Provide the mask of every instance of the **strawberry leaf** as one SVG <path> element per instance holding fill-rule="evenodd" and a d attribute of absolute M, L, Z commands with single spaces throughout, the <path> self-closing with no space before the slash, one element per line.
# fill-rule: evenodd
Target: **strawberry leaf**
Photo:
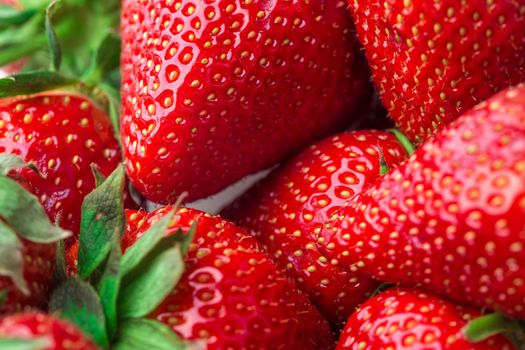
<path fill-rule="evenodd" d="M 415 146 L 412 143 L 405 134 L 400 131 L 400 130 L 396 128 L 392 128 L 392 129 L 387 130 L 395 136 L 398 141 L 403 147 L 407 152 L 411 156 L 416 150 Z"/>
<path fill-rule="evenodd" d="M 166 237 L 161 241 L 168 248 L 158 254 L 154 254 L 136 269 L 124 280 L 119 299 L 119 318 L 139 318 L 147 315 L 152 311 L 172 292 L 183 273 L 184 269 L 184 263 L 179 244 L 173 246 L 173 237 Z"/>
<path fill-rule="evenodd" d="M 52 65 L 52 71 L 58 71 L 60 67 L 62 57 L 60 44 L 56 33 L 53 27 L 51 18 L 53 13 L 56 6 L 61 0 L 55 0 L 50 3 L 46 10 L 45 19 L 45 29 L 47 37 L 49 49 L 51 55 Z"/>
<path fill-rule="evenodd" d="M 490 314 L 482 316 L 471 321 L 467 326 L 465 330 L 468 339 L 474 343 L 481 342 L 495 335 L 502 333 L 510 333 L 522 331 L 520 324 L 516 321 L 499 312 L 495 312 Z"/>
<path fill-rule="evenodd" d="M 114 237 L 121 237 L 124 230 L 125 220 L 122 195 L 124 187 L 124 171 L 123 166 L 119 166 L 99 187 L 85 198 L 82 208 L 80 235 L 80 242 L 78 258 L 78 273 L 81 278 L 86 279 L 105 261 L 112 248 Z"/>
<path fill-rule="evenodd" d="M 43 338 L 29 339 L 5 338 L 2 338 L 0 341 L 0 350 L 44 350 L 49 349 L 50 345 L 47 339 Z"/>
<path fill-rule="evenodd" d="M 117 302 L 119 290 L 121 282 L 120 262 L 121 258 L 121 249 L 119 243 L 115 243 L 108 257 L 102 276 L 97 284 L 97 288 L 101 301 L 106 321 L 107 334 L 109 339 L 112 339 L 116 331 L 117 325 Z"/>
<path fill-rule="evenodd" d="M 91 168 L 94 176 L 95 178 L 96 186 L 97 188 L 101 186 L 104 182 L 106 179 L 106 177 L 102 174 L 98 168 L 98 167 L 93 164 L 92 164 Z"/>
<path fill-rule="evenodd" d="M 104 348 L 108 347 L 109 343 L 106 332 L 104 314 L 101 302 L 96 292 L 91 285 L 77 278 L 70 278 L 55 290 L 51 298 L 50 307 L 50 311 L 57 314 L 62 318 L 74 324 L 87 335 L 91 337 L 98 345 Z"/>
<path fill-rule="evenodd" d="M 55 262 L 56 260 L 56 266 L 54 276 L 54 282 L 56 286 L 65 282 L 67 278 L 67 265 L 65 255 L 65 248 L 64 241 L 57 242 L 56 257 Z"/>
<path fill-rule="evenodd" d="M 92 65 L 82 79 L 89 85 L 97 85 L 111 72 L 119 68 L 120 64 L 120 52 L 121 42 L 119 37 L 112 33 L 108 33 L 101 43 L 92 60 Z"/>
<path fill-rule="evenodd" d="M 7 177 L 0 176 L 0 215 L 18 235 L 30 241 L 40 243 L 51 243 L 70 236 L 71 232 L 62 229 L 52 224 L 37 198 L 28 192 L 15 181 Z"/>
<path fill-rule="evenodd" d="M 34 72 L 23 73 L 0 79 L 0 98 L 10 97 L 28 94 L 32 94 L 44 91 L 75 85 L 81 83 L 77 79 L 66 77 L 53 72 L 45 71 L 32 71 Z"/>
<path fill-rule="evenodd" d="M 32 169 L 36 172 L 39 173 L 38 169 L 32 164 L 26 162 L 22 160 L 19 156 L 7 153 L 2 153 L 0 156 L 0 175 L 6 176 L 11 170 L 13 170 L 28 167 Z"/>
<path fill-rule="evenodd" d="M 35 9 L 31 9 L 20 11 L 10 6 L 6 5 L 0 5 L 0 28 L 3 28 L 14 25 L 20 25 L 26 22 L 30 19 L 35 15 L 37 11 Z"/>
<path fill-rule="evenodd" d="M 7 276 L 12 280 L 16 287 L 26 295 L 29 295 L 29 290 L 23 274 L 23 265 L 22 244 L 14 231 L 8 226 L 0 220 L 0 276 Z"/>
<path fill-rule="evenodd" d="M 119 329 L 117 340 L 111 349 L 116 350 L 148 350 L 152 349 L 159 350 L 189 350 L 189 347 L 184 344 L 169 327 L 157 321 L 145 319 L 131 319 L 122 323 Z"/>
<path fill-rule="evenodd" d="M 153 224 L 149 230 L 127 250 L 122 259 L 122 272 L 123 276 L 127 276 L 131 271 L 141 264 L 144 260 L 153 250 L 161 240 L 168 229 L 171 221 L 174 215 L 175 211 L 173 210 L 166 215 L 160 220 Z"/>

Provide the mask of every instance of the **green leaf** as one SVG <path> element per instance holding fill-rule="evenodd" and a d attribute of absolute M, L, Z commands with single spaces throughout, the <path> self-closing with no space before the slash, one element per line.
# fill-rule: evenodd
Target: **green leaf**
<path fill-rule="evenodd" d="M 117 303 L 121 279 L 120 266 L 121 250 L 117 236 L 116 241 L 110 253 L 105 266 L 104 271 L 98 283 L 97 288 L 105 315 L 108 338 L 112 339 L 115 334 L 117 327 Z"/>
<path fill-rule="evenodd" d="M 0 79 L 0 98 L 3 98 L 28 94 L 32 94 L 44 91 L 51 90 L 67 86 L 75 85 L 81 83 L 77 79 L 65 77 L 53 72 L 47 71 L 32 71 L 34 72 L 23 73 Z"/>
<path fill-rule="evenodd" d="M 197 219 L 194 219 L 189 229 L 186 233 L 187 234 L 177 234 L 176 237 L 179 238 L 179 241 L 181 245 L 181 251 L 184 257 L 188 252 L 189 248 L 194 239 L 197 230 L 197 226 L 198 222 Z"/>
<path fill-rule="evenodd" d="M 26 339 L 6 338 L 0 338 L 0 350 L 45 350 L 50 348 L 50 344 L 48 342 L 45 338 Z"/>
<path fill-rule="evenodd" d="M 50 307 L 50 311 L 57 314 L 60 317 L 74 324 L 87 335 L 91 337 L 99 346 L 106 348 L 109 344 L 107 337 L 105 326 L 104 312 L 99 298 L 96 292 L 91 285 L 77 278 L 71 278 L 55 290 L 51 298 Z"/>
<path fill-rule="evenodd" d="M 147 315 L 152 311 L 172 292 L 183 273 L 184 269 L 184 262 L 178 245 L 164 251 L 157 255 L 153 255 L 148 261 L 142 264 L 135 270 L 131 279 L 129 277 L 124 281 L 119 300 L 119 318 L 138 318 Z M 171 241 L 170 237 L 166 237 L 166 242 Z"/>
<path fill-rule="evenodd" d="M 112 33 L 108 33 L 101 43 L 94 56 L 92 61 L 92 65 L 85 75 L 83 80 L 90 85 L 98 85 L 101 81 L 105 79 L 108 74 L 114 70 L 118 69 L 120 66 L 120 52 L 121 42 L 120 37 Z"/>
<path fill-rule="evenodd" d="M 65 255 L 65 248 L 64 241 L 57 242 L 56 265 L 54 276 L 54 284 L 57 285 L 61 284 L 65 282 L 67 278 L 67 265 Z"/>
<path fill-rule="evenodd" d="M 32 169 L 36 172 L 39 173 L 38 169 L 33 164 L 23 161 L 19 156 L 12 154 L 6 153 L 2 153 L 0 156 L 0 175 L 6 176 L 11 170 L 13 170 L 28 167 Z"/>
<path fill-rule="evenodd" d="M 0 29 L 15 25 L 20 25 L 26 22 L 30 19 L 35 15 L 37 11 L 35 9 L 31 9 L 20 11 L 10 6 L 4 5 L 0 5 Z"/>
<path fill-rule="evenodd" d="M 503 314 L 498 312 L 482 316 L 471 321 L 467 326 L 465 330 L 468 339 L 473 342 L 481 342 L 497 334 L 509 332 L 517 332 L 521 331 L 520 324 L 515 320 L 509 318 Z"/>
<path fill-rule="evenodd" d="M 402 145 L 409 155 L 413 154 L 416 150 L 415 146 L 412 143 L 404 133 L 403 133 L 398 129 L 394 128 L 387 131 L 391 132 L 394 135 L 400 144 Z"/>
<path fill-rule="evenodd" d="M 81 224 L 80 231 L 80 242 L 78 260 L 78 268 L 79 276 L 84 279 L 88 278 L 105 260 L 111 251 L 114 237 L 121 237 L 124 230 L 125 223 L 125 219 L 123 207 L 123 192 L 125 180 L 123 167 L 121 164 L 107 179 L 103 184 L 85 198 L 82 208 Z"/>
<path fill-rule="evenodd" d="M 29 290 L 24 277 L 23 265 L 22 244 L 14 231 L 2 221 L 0 219 L 0 276 L 6 276 L 10 278 L 16 287 L 26 295 L 29 295 Z"/>
<path fill-rule="evenodd" d="M 127 275 L 144 261 L 147 256 L 149 255 L 162 239 L 169 227 L 171 221 L 176 211 L 173 210 L 167 214 L 160 220 L 154 223 L 146 233 L 126 251 L 122 259 L 122 272 L 123 276 Z"/>
<path fill-rule="evenodd" d="M 44 210 L 36 197 L 28 192 L 15 181 L 7 177 L 0 176 L 0 215 L 18 235 L 30 241 L 40 243 L 51 243 L 70 236 L 71 232 L 62 229 L 52 224 Z"/>
<path fill-rule="evenodd" d="M 92 163 L 91 168 L 95 178 L 97 188 L 101 186 L 103 184 L 106 179 L 106 177 L 102 174 L 98 168 L 98 167 L 93 164 Z"/>
<path fill-rule="evenodd" d="M 184 344 L 170 328 L 163 324 L 157 321 L 145 319 L 133 319 L 125 321 L 121 324 L 116 342 L 111 349 L 114 350 L 188 350 L 190 348 Z"/>
<path fill-rule="evenodd" d="M 58 71 L 60 67 L 62 56 L 60 44 L 52 23 L 52 16 L 55 9 L 60 0 L 55 0 L 50 3 L 46 10 L 45 21 L 45 29 L 52 61 L 52 67 L 51 67 L 53 71 Z"/>

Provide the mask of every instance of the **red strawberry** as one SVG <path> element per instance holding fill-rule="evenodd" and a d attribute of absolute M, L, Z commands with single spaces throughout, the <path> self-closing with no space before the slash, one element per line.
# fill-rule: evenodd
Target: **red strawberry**
<path fill-rule="evenodd" d="M 129 175 L 137 189 L 150 199 L 157 202 L 174 202 L 183 191 L 189 192 L 188 201 L 211 195 L 245 175 L 273 165 L 285 156 L 333 130 L 357 121 L 357 108 L 369 99 L 369 75 L 359 52 L 353 26 L 343 1 L 312 0 L 303 2 L 280 0 L 270 2 L 246 0 L 194 1 L 190 0 L 164 1 L 147 0 L 143 1 L 125 0 L 123 4 L 122 28 L 123 102 L 122 136 Z"/>
<path fill-rule="evenodd" d="M 0 318 L 0 344 L 8 339 L 27 340 L 35 340 L 34 347 L 27 347 L 28 349 L 51 350 L 98 350 L 97 346 L 74 326 L 53 316 L 39 313 L 27 313 L 7 316 Z M 13 349 L 16 346 L 12 345 Z"/>
<path fill-rule="evenodd" d="M 357 266 L 379 279 L 407 285 L 419 285 L 463 303 L 500 310 L 512 316 L 525 318 L 525 179 L 525 84 L 498 94 L 464 115 L 423 146 L 406 162 L 380 180 L 356 200 L 355 204 L 342 210 L 322 233 L 325 254 L 345 265 Z"/>
<path fill-rule="evenodd" d="M 435 130 L 447 124 L 478 103 L 506 87 L 525 81 L 525 4 L 521 1 L 512 0 L 468 1 L 446 0 L 428 1 L 406 0 L 349 0 L 350 8 L 355 20 L 360 40 L 364 47 L 373 73 L 373 78 L 392 117 L 411 139 L 418 142 L 433 134 Z"/>
<path fill-rule="evenodd" d="M 343 133 L 315 144 L 265 179 L 224 212 L 242 226 L 249 228 L 281 266 L 287 269 L 289 275 L 295 279 L 300 287 L 320 309 L 332 323 L 342 327 L 355 306 L 377 287 L 377 283 L 354 269 L 349 270 L 324 256 L 316 247 L 316 238 L 326 221 L 344 204 L 374 181 L 380 175 L 380 153 L 384 155 L 384 159 L 389 166 L 399 163 L 406 157 L 406 152 L 391 133 L 379 131 L 360 131 Z"/>
<path fill-rule="evenodd" d="M 6 294 L 6 298 L 0 306 L 0 313 L 10 313 L 32 308 L 46 309 L 50 292 L 52 288 L 53 276 L 55 269 L 55 263 L 56 249 L 54 244 L 43 244 L 35 243 L 24 240 L 22 244 L 23 270 L 23 277 L 26 282 L 28 293 L 23 293 L 13 282 L 12 278 L 0 276 L 0 291 Z"/>
<path fill-rule="evenodd" d="M 105 175 L 109 175 L 117 166 L 121 159 L 119 146 L 113 134 L 111 124 L 106 114 L 91 101 L 83 97 L 66 93 L 52 92 L 43 94 L 0 101 L 0 153 L 9 153 L 21 156 L 24 160 L 33 164 L 39 169 L 41 176 L 29 169 L 20 170 L 18 178 L 40 199 L 50 217 L 63 227 L 78 233 L 81 207 L 84 197 L 95 188 L 95 180 L 91 168 L 93 164 Z"/>
<path fill-rule="evenodd" d="M 502 336 L 495 336 L 479 343 L 472 343 L 467 339 L 464 331 L 468 321 L 481 315 L 478 311 L 460 307 L 427 293 L 421 291 L 395 288 L 386 291 L 371 299 L 361 306 L 358 311 L 350 317 L 337 346 L 337 350 L 396 350 L 409 349 L 413 350 L 426 349 L 471 350 L 489 350 L 493 349 L 508 350 L 514 349 L 513 345 Z"/>
<path fill-rule="evenodd" d="M 205 341 L 207 349 L 317 349 L 331 349 L 334 345 L 328 324 L 308 301 L 280 271 L 255 240 L 249 236 L 241 229 L 226 221 L 192 209 L 180 209 L 175 217 L 167 235 L 175 234 L 180 227 L 186 230 L 197 219 L 197 232 L 186 261 L 186 270 L 176 289 L 154 312 L 151 316 L 171 327 L 183 339 Z M 171 208 L 163 208 L 151 214 L 145 212 L 127 211 L 128 222 L 126 232 L 122 239 L 123 250 L 130 247 L 152 224 L 169 212 Z"/>

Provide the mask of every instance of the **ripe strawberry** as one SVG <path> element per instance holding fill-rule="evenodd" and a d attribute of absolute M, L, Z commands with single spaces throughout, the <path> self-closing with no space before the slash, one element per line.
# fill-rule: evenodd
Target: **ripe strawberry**
<path fill-rule="evenodd" d="M 513 345 L 502 336 L 494 336 L 480 343 L 472 343 L 465 337 L 464 329 L 468 321 L 481 315 L 478 311 L 460 307 L 422 291 L 395 288 L 383 292 L 360 306 L 359 310 L 350 317 L 337 346 L 337 350 L 353 349 L 370 350 L 433 349 L 466 350 L 489 350 L 493 349 L 508 350 L 514 349 Z"/>
<path fill-rule="evenodd" d="M 0 319 L 0 345 L 8 339 L 19 340 L 32 340 L 35 342 L 33 347 L 28 346 L 23 349 L 55 350 L 98 350 L 97 346 L 74 326 L 53 316 L 40 313 L 28 313 L 5 316 Z M 6 343 L 5 349 L 10 348 Z M 13 344 L 11 348 L 16 348 Z"/>
<path fill-rule="evenodd" d="M 525 81 L 525 5 L 523 1 L 503 0 L 481 2 L 475 1 L 442 0 L 434 1 L 396 0 L 379 1 L 375 0 L 349 0 L 350 8 L 356 23 L 359 38 L 364 47 L 373 74 L 373 78 L 392 117 L 412 140 L 420 142 L 448 123 L 493 94 L 511 85 Z"/>
<path fill-rule="evenodd" d="M 111 124 L 105 113 L 85 98 L 67 93 L 53 92 L 43 94 L 4 100 L 0 100 L 0 153 L 7 153 L 19 155 L 26 161 L 35 165 L 40 170 L 40 175 L 29 169 L 20 169 L 16 177 L 33 193 L 39 198 L 51 219 L 59 223 L 63 227 L 77 233 L 79 229 L 80 213 L 83 198 L 95 188 L 95 179 L 90 166 L 95 165 L 103 175 L 109 175 L 117 166 L 121 160 L 119 146 L 113 134 Z"/>
<path fill-rule="evenodd" d="M 407 156 L 406 152 L 391 133 L 379 131 L 359 131 L 343 133 L 315 144 L 265 179 L 225 211 L 226 216 L 234 219 L 239 225 L 249 228 L 252 234 L 260 240 L 268 251 L 289 274 L 331 322 L 341 328 L 358 303 L 364 301 L 367 295 L 375 290 L 377 283 L 356 269 L 348 269 L 326 258 L 316 247 L 316 238 L 323 226 L 324 222 L 355 195 L 374 182 L 380 174 L 380 154 L 384 154 L 384 159 L 387 165 L 392 166 L 402 161 Z"/>
<path fill-rule="evenodd" d="M 28 293 L 23 293 L 13 282 L 12 278 L 0 276 L 0 291 L 6 294 L 6 298 L 0 306 L 0 314 L 16 312 L 31 308 L 45 309 L 47 305 L 50 292 L 52 288 L 53 276 L 55 265 L 56 249 L 54 244 L 40 244 L 24 240 L 22 244 L 23 270 L 23 277 L 26 282 Z"/>
<path fill-rule="evenodd" d="M 223 0 L 211 2 L 184 0 L 162 2 L 151 0 L 140 1 L 124 0 L 122 20 L 123 50 L 122 56 L 123 95 L 122 136 L 128 172 L 133 183 L 148 199 L 165 203 L 174 202 L 183 191 L 189 192 L 188 201 L 211 195 L 245 175 L 273 165 L 285 156 L 333 130 L 357 121 L 357 108 L 369 99 L 369 75 L 360 54 L 351 21 L 344 2 L 315 0 L 300 2 L 277 0 L 272 2 Z"/>
<path fill-rule="evenodd" d="M 462 303 L 488 307 L 521 318 L 525 317 L 525 265 L 523 257 L 525 242 L 525 84 L 506 90 L 485 101 L 450 125 L 422 147 L 406 162 L 388 174 L 360 196 L 353 205 L 343 209 L 322 233 L 323 253 L 345 265 L 357 266 L 379 279 L 407 285 L 419 285 Z"/>
<path fill-rule="evenodd" d="M 186 270 L 176 288 L 150 316 L 170 326 L 182 339 L 204 341 L 209 349 L 276 349 L 280 348 L 301 349 L 331 349 L 334 345 L 328 324 L 308 301 L 280 271 L 276 265 L 253 238 L 249 237 L 243 230 L 226 221 L 192 209 L 179 209 L 166 235 L 175 234 L 181 226 L 185 230 L 197 219 L 196 235 L 186 259 Z M 128 224 L 122 240 L 123 251 L 133 245 L 150 226 L 169 212 L 170 208 L 162 208 L 151 214 L 139 211 L 127 211 Z"/>

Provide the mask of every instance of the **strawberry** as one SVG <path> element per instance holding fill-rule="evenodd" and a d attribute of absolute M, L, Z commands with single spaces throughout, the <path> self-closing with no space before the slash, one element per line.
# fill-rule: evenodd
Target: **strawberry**
<path fill-rule="evenodd" d="M 117 166 L 121 159 L 119 146 L 114 136 L 109 118 L 94 102 L 79 95 L 59 92 L 47 92 L 36 95 L 0 100 L 0 153 L 16 154 L 37 167 L 40 175 L 29 169 L 21 169 L 15 176 L 31 190 L 40 199 L 51 219 L 59 223 L 63 227 L 78 234 L 81 208 L 84 197 L 95 188 L 95 179 L 90 166 L 95 165 L 102 174 L 109 175 Z"/>
<path fill-rule="evenodd" d="M 525 318 L 525 265 L 523 257 L 525 242 L 525 84 L 503 91 L 479 105 L 451 124 L 423 146 L 407 161 L 378 181 L 351 205 L 341 210 L 321 233 L 322 250 L 329 258 L 338 260 L 341 264 L 359 267 L 379 279 L 411 286 L 418 285 L 462 303 L 498 310 L 518 318 Z"/>
<path fill-rule="evenodd" d="M 431 1 L 400 0 L 348 0 L 356 25 L 359 38 L 365 49 L 375 83 L 392 117 L 403 131 L 415 142 L 421 142 L 434 132 L 493 94 L 509 86 L 525 81 L 525 4 L 521 1 L 510 0 L 472 1 L 443 0 Z"/>
<path fill-rule="evenodd" d="M 509 350 L 514 349 L 513 345 L 502 336 L 495 336 L 479 343 L 474 343 L 468 340 L 464 331 L 468 321 L 481 315 L 478 311 L 458 306 L 423 291 L 393 288 L 386 291 L 367 301 L 350 317 L 337 345 L 337 350 L 355 349 L 368 350 L 436 349 L 463 350 L 487 350 L 494 349 Z"/>
<path fill-rule="evenodd" d="M 328 259 L 316 248 L 316 237 L 322 229 L 324 222 L 355 195 L 372 183 L 380 174 L 380 154 L 383 154 L 387 166 L 394 166 L 406 157 L 406 152 L 391 133 L 380 131 L 358 131 L 342 133 L 315 144 L 266 178 L 224 212 L 226 217 L 233 218 L 236 223 L 250 229 L 251 233 L 261 241 L 267 250 L 288 273 L 331 322 L 341 328 L 358 303 L 362 302 L 378 286 L 376 282 L 354 269 L 347 269 Z"/>
<path fill-rule="evenodd" d="M 193 221 L 197 221 L 196 235 L 186 259 L 186 270 L 176 288 L 150 316 L 167 325 L 183 339 L 204 341 L 207 349 L 276 349 L 280 348 L 301 349 L 331 349 L 334 344 L 328 324 L 308 301 L 282 273 L 258 243 L 243 230 L 224 220 L 195 210 L 182 208 L 178 210 L 166 235 L 173 235 L 181 228 L 186 231 Z M 122 240 L 122 247 L 125 251 L 134 244 L 151 225 L 169 212 L 171 208 L 162 208 L 151 214 L 140 211 L 127 211 L 127 228 Z"/>
<path fill-rule="evenodd" d="M 52 225 L 37 198 L 25 190 L 22 186 L 6 175 L 9 171 L 27 166 L 18 158 L 11 155 L 0 154 L 0 313 L 13 312 L 31 308 L 46 308 L 52 285 L 55 268 L 56 242 L 61 239 L 68 237 L 70 233 Z"/>
<path fill-rule="evenodd" d="M 135 187 L 149 199 L 157 202 L 172 203 L 185 191 L 189 193 L 188 200 L 198 199 L 215 193 L 243 176 L 273 165 L 285 156 L 336 129 L 357 121 L 358 107 L 367 101 L 370 94 L 368 71 L 361 58 L 350 17 L 343 1 L 314 0 L 301 2 L 278 0 L 271 2 L 222 0 L 211 2 L 185 0 L 169 1 L 143 1 L 125 0 L 123 4 L 122 27 L 123 44 L 122 63 L 123 93 L 122 137 L 128 173 Z"/>
<path fill-rule="evenodd" d="M 97 350 L 98 348 L 93 342 L 74 326 L 53 316 L 40 313 L 26 313 L 6 316 L 0 318 L 0 346 L 3 345 L 5 349 L 11 348 L 49 350 Z"/>

